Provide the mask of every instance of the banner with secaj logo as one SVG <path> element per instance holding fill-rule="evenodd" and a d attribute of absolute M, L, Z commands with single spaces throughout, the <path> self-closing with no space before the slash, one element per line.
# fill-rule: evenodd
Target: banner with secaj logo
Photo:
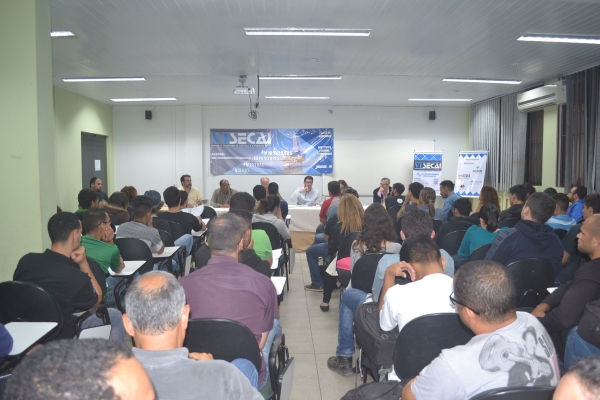
<path fill-rule="evenodd" d="M 440 194 L 439 189 L 440 189 L 439 185 L 441 181 L 442 161 L 443 153 L 430 153 L 414 152 L 413 173 L 413 182 L 420 182 L 425 187 L 430 187 L 435 189 L 437 195 Z"/>
<path fill-rule="evenodd" d="M 455 192 L 464 197 L 479 197 L 480 192 L 484 182 L 486 168 L 488 156 L 488 151 L 472 151 L 468 152 L 464 152 L 459 152 L 457 174 L 455 185 Z"/>
<path fill-rule="evenodd" d="M 210 172 L 215 175 L 226 174 L 257 174 L 261 175 L 288 174 L 330 174 L 333 170 L 333 128 L 318 128 L 314 129 L 249 129 L 243 130 L 221 129 L 210 129 Z"/>

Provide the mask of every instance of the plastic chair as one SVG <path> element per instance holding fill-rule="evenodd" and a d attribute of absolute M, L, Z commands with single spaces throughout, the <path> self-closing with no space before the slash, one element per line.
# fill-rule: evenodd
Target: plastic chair
<path fill-rule="evenodd" d="M 433 223 L 433 229 L 436 234 L 438 233 L 440 228 L 443 223 L 443 221 L 439 220 L 434 220 Z"/>
<path fill-rule="evenodd" d="M 206 205 L 205 204 L 204 209 L 201 215 L 201 219 L 208 219 L 212 218 L 217 215 L 216 211 L 211 207 Z"/>
<path fill-rule="evenodd" d="M 470 400 L 550 400 L 552 399 L 555 388 L 550 386 L 535 386 L 533 387 L 507 387 L 494 389 L 483 392 L 475 396 L 470 398 Z"/>
<path fill-rule="evenodd" d="M 291 394 L 291 389 L 294 367 L 294 358 L 289 356 L 289 352 L 288 348 L 285 344 L 285 334 L 279 334 L 275 336 L 269 355 L 269 372 L 271 384 L 271 393 L 265 394 L 266 387 L 261 392 L 264 398 L 283 400 L 289 399 Z"/>
<path fill-rule="evenodd" d="M 558 238 L 562 241 L 568 232 L 567 230 L 561 229 L 554 229 L 554 233 L 558 236 Z"/>
<path fill-rule="evenodd" d="M 145 261 L 145 263 L 137 270 L 140 275 L 153 270 L 155 260 L 152 255 L 151 251 L 147 244 L 138 239 L 132 238 L 119 238 L 114 240 L 115 245 L 117 246 L 124 261 Z M 126 312 L 122 305 L 120 292 L 122 287 L 125 286 L 125 290 L 130 285 L 133 280 L 133 276 L 124 277 L 115 287 L 114 291 L 117 307 L 122 313 Z"/>
<path fill-rule="evenodd" d="M 458 314 L 454 313 L 439 313 L 422 316 L 414 319 L 405 325 L 400 332 L 396 344 L 394 355 L 394 371 L 403 381 L 412 379 L 419 374 L 422 369 L 428 365 L 438 356 L 442 350 L 465 344 L 475 335 L 462 323 Z"/>
<path fill-rule="evenodd" d="M 448 233 L 447 235 L 443 237 L 441 243 L 440 248 L 445 250 L 451 255 L 455 255 L 460 247 L 462 240 L 466 234 L 466 230 L 459 230 L 461 231 L 456 231 Z"/>
<path fill-rule="evenodd" d="M 366 293 L 371 293 L 374 280 L 378 264 L 384 254 L 382 253 L 376 253 L 372 254 L 367 254 L 361 257 L 355 264 L 351 274 L 352 287 L 355 289 L 361 290 Z"/>
<path fill-rule="evenodd" d="M 497 226 L 499 228 L 505 228 L 503 227 L 511 228 L 515 226 L 521 219 L 522 218 L 513 217 L 511 218 L 507 218 L 499 222 Z"/>
<path fill-rule="evenodd" d="M 260 374 L 262 363 L 262 355 L 255 337 L 248 327 L 236 321 L 227 319 L 209 318 L 200 318 L 189 320 L 184 346 L 191 352 L 204 352 L 212 354 L 214 359 L 223 360 L 230 362 L 238 358 L 243 358 L 248 360 L 253 363 Z"/>
<path fill-rule="evenodd" d="M 548 260 L 531 258 L 516 261 L 508 265 L 507 269 L 511 276 L 515 284 L 517 299 L 517 307 L 536 307 L 549 293 L 546 289 L 554 286 L 554 271 L 552 266 Z"/>
<path fill-rule="evenodd" d="M 274 225 L 267 222 L 256 222 L 252 224 L 252 230 L 261 230 L 265 231 L 271 242 L 271 246 L 273 250 L 282 248 L 282 240 L 277 229 Z"/>
<path fill-rule="evenodd" d="M 473 251 L 469 257 L 468 261 L 483 260 L 484 260 L 486 255 L 490 248 L 491 248 L 492 244 L 491 243 L 489 244 L 480 246 Z"/>
<path fill-rule="evenodd" d="M 174 241 L 178 239 L 185 234 L 189 234 L 192 232 L 185 232 L 185 231 L 182 225 L 176 222 L 172 221 L 168 221 L 169 225 L 171 229 L 171 236 L 173 240 Z"/>

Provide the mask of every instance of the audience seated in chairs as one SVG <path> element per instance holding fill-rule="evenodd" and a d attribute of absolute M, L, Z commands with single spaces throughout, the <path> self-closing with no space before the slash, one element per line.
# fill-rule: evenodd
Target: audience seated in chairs
<path fill-rule="evenodd" d="M 435 220 L 439 220 L 444 221 L 446 220 L 443 215 L 443 210 L 437 209 L 435 207 L 436 198 L 436 194 L 434 189 L 429 187 L 425 187 L 420 191 L 419 200 L 418 198 L 419 209 L 429 213 L 430 217 Z"/>
<path fill-rule="evenodd" d="M 159 192 L 154 190 L 148 190 L 143 194 L 152 200 L 152 215 L 153 219 L 152 224 L 153 227 L 159 230 L 163 230 L 171 234 L 172 234 L 170 226 L 168 222 L 162 218 L 158 217 L 158 213 L 160 212 L 163 207 L 165 203 L 161 200 L 161 196 Z"/>
<path fill-rule="evenodd" d="M 419 210 L 413 210 L 404 216 L 402 231 L 400 233 L 403 241 L 410 237 L 421 236 L 426 236 L 430 238 L 434 238 L 433 224 L 431 219 L 425 211 Z M 378 265 L 373 284 L 372 291 L 374 301 L 379 301 L 382 287 L 384 283 L 385 271 L 390 264 L 385 264 L 381 262 Z M 455 273 L 454 261 L 450 254 L 443 249 L 439 249 L 440 254 L 444 259 L 444 272 L 448 277 L 453 277 Z M 396 262 L 401 261 L 401 251 L 398 259 Z"/>
<path fill-rule="evenodd" d="M 571 329 L 578 325 L 587 304 L 592 301 L 600 299 L 600 216 L 593 215 L 585 220 L 578 237 L 578 245 L 579 251 L 589 255 L 592 261 L 585 263 L 576 271 L 573 279 L 562 285 L 547 297 L 535 309 L 532 314 L 537 317 L 551 335 L 559 357 L 563 360 L 568 333 Z"/>
<path fill-rule="evenodd" d="M 400 207 L 404 204 L 405 196 L 402 196 L 405 190 L 405 186 L 401 183 L 394 183 L 392 187 L 392 191 L 391 195 L 385 199 L 385 205 L 386 209 L 390 209 L 392 207 L 400 206 Z"/>
<path fill-rule="evenodd" d="M 413 319 L 423 315 L 436 313 L 455 312 L 455 308 L 448 302 L 448 297 L 453 291 L 453 280 L 444 273 L 445 261 L 436 245 L 429 235 L 413 236 L 406 239 L 402 246 L 400 256 L 403 261 L 392 265 L 386 269 L 379 307 L 380 315 L 380 328 L 385 331 L 390 331 L 396 327 L 401 331 L 403 326 Z M 403 285 L 395 285 L 396 277 L 408 278 L 415 282 Z M 398 380 L 393 370 L 388 379 Z"/>
<path fill-rule="evenodd" d="M 283 199 L 279 192 L 279 187 L 277 183 L 275 182 L 270 182 L 272 183 L 268 183 L 267 192 L 268 195 L 276 195 L 280 200 L 280 207 L 282 219 L 286 220 L 285 219 L 288 214 L 289 209 L 287 201 L 283 200 Z"/>
<path fill-rule="evenodd" d="M 191 308 L 186 303 L 184 290 L 173 275 L 160 271 L 155 271 L 143 275 L 130 286 L 127 295 L 127 313 L 123 315 L 123 321 L 126 331 L 133 337 L 135 344 L 133 353 L 146 369 L 156 390 L 158 398 L 191 399 L 263 399 L 256 389 L 258 376 L 255 366 L 248 360 L 238 358 L 231 363 L 219 360 L 213 360 L 212 354 L 202 353 L 191 353 L 183 346 Z"/>
<path fill-rule="evenodd" d="M 419 182 L 411 182 L 408 187 L 408 192 L 405 198 L 404 203 L 401 208 L 398 212 L 397 217 L 398 220 L 406 213 L 414 209 L 418 209 L 419 203 L 420 192 L 425 187 Z"/>
<path fill-rule="evenodd" d="M 328 242 L 326 246 L 319 244 L 310 247 L 307 251 L 307 259 L 312 283 L 304 290 L 319 291 L 319 283 L 322 282 L 323 292 L 323 300 L 319 308 L 324 312 L 329 311 L 329 304 L 332 293 L 337 283 L 337 273 L 335 269 L 325 271 L 321 279 L 320 270 L 318 266 L 318 258 L 329 256 L 332 260 L 337 254 L 336 267 L 347 261 L 346 266 L 350 263 L 350 254 L 340 255 L 340 246 L 344 239 L 350 235 L 357 235 L 362 228 L 364 212 L 364 209 L 357 197 L 349 193 L 346 193 L 342 195 L 338 209 L 337 217 L 337 223 L 333 218 L 329 221 L 334 225 L 327 223 L 326 232 L 328 236 Z"/>
<path fill-rule="evenodd" d="M 253 189 L 253 196 L 256 202 L 255 210 L 258 208 L 259 202 L 267 196 L 267 191 L 265 187 L 261 185 L 255 185 Z"/>
<path fill-rule="evenodd" d="M 550 227 L 544 224 L 554 214 L 555 204 L 552 198 L 544 193 L 533 193 L 527 201 L 521 211 L 522 219 L 514 227 L 498 234 L 486 256 L 486 259 L 496 261 L 506 266 L 515 261 L 530 258 L 538 258 L 547 260 L 552 264 L 555 274 L 555 279 L 557 278 L 561 268 L 561 262 L 563 254 L 563 250 L 561 242 Z"/>
<path fill-rule="evenodd" d="M 451 211 L 453 214 L 453 218 L 448 221 L 441 224 L 441 226 L 435 236 L 434 240 L 438 246 L 440 246 L 444 237 L 451 232 L 460 231 L 465 231 L 475 225 L 479 225 L 479 220 L 470 216 L 472 209 L 472 205 L 470 199 L 466 198 L 459 198 L 453 203 L 453 207 Z"/>
<path fill-rule="evenodd" d="M 210 233 L 209 242 L 211 246 L 211 258 L 206 266 L 184 277 L 180 281 L 184 289 L 190 307 L 192 318 L 225 318 L 240 322 L 248 327 L 255 336 L 263 355 L 263 367 L 259 375 L 259 389 L 263 388 L 269 380 L 269 376 L 267 367 L 270 348 L 276 334 L 281 333 L 277 296 L 274 286 L 270 279 L 238 261 L 239 253 L 244 249 L 244 227 L 238 218 L 234 215 L 228 213 L 211 219 L 208 228 Z"/>
<path fill-rule="evenodd" d="M 120 272 L 124 269 L 125 265 L 118 248 L 114 243 L 115 234 L 110 225 L 110 220 L 105 210 L 101 208 L 88 210 L 84 215 L 83 224 L 83 229 L 86 230 L 86 235 L 81 238 L 81 244 L 85 249 L 87 256 L 98 263 L 107 277 L 106 281 L 108 288 L 106 299 L 106 303 L 109 307 L 115 304 L 115 299 L 114 290 L 116 286 L 122 278 L 109 276 L 109 269 L 116 273 Z"/>
<path fill-rule="evenodd" d="M 90 339 L 86 340 L 61 340 L 49 343 L 34 351 L 17 366 L 8 382 L 4 398 L 14 400 L 104 399 L 139 400 L 152 400 L 156 398 L 152 384 L 144 368 L 125 345 L 100 339 Z"/>
<path fill-rule="evenodd" d="M 62 212 L 52 216 L 48 223 L 48 231 L 52 245 L 51 249 L 47 249 L 44 253 L 29 253 L 21 258 L 14 273 L 13 280 L 32 283 L 40 286 L 52 295 L 58 303 L 62 312 L 64 324 L 62 332 L 58 334 L 57 338 L 75 338 L 75 323 L 76 317 L 72 314 L 77 310 L 86 310 L 101 304 L 102 300 L 102 289 L 99 285 L 88 263 L 86 256 L 86 249 L 80 245 L 81 239 L 81 224 L 75 214 L 67 212 Z M 123 327 L 120 321 L 121 313 L 114 309 L 108 309 L 112 327 L 110 338 L 125 343 Z M 93 314 L 83 323 L 83 327 L 87 328 L 103 324 L 102 320 Z M 100 208 L 99 211 L 106 215 Z"/>
<path fill-rule="evenodd" d="M 480 219 L 478 214 L 482 206 L 487 204 L 491 204 L 495 206 L 500 210 L 499 197 L 497 192 L 495 188 L 490 185 L 484 185 L 480 191 L 479 200 L 479 204 L 475 212 L 471 214 L 472 218 Z"/>
<path fill-rule="evenodd" d="M 421 371 L 419 376 L 407 383 L 402 392 L 402 400 L 423 399 L 467 399 L 487 390 L 504 387 L 535 386 L 546 385 L 555 386 L 559 379 L 558 361 L 552 344 L 543 326 L 531 314 L 515 311 L 516 294 L 513 282 L 505 267 L 499 263 L 488 261 L 474 261 L 466 264 L 458 271 L 454 279 L 454 292 L 450 298 L 463 322 L 476 336 L 465 345 L 442 351 L 441 355 Z"/>
<path fill-rule="evenodd" d="M 510 195 L 509 199 L 511 206 L 507 209 L 500 213 L 500 221 L 510 218 L 517 219 L 521 219 L 521 212 L 527 199 L 527 187 L 521 184 L 512 186 L 509 190 Z"/>
<path fill-rule="evenodd" d="M 253 242 L 251 237 L 252 227 L 251 229 L 252 214 L 242 209 L 230 208 L 229 213 L 237 216 L 240 221 L 243 224 L 245 232 L 244 237 L 244 248 L 239 257 L 239 261 L 260 273 L 268 277 L 272 276 L 271 264 L 267 261 L 261 259 L 256 253 L 253 248 Z M 206 245 L 199 248 L 195 254 L 195 264 L 197 269 L 206 266 L 211 256 L 210 242 Z M 211 240 L 208 237 L 208 242 Z"/>
<path fill-rule="evenodd" d="M 441 218 L 435 218 L 440 219 L 443 221 L 447 221 L 453 217 L 454 202 L 455 202 L 462 197 L 454 191 L 454 182 L 447 180 L 445 180 L 440 183 L 440 195 L 444 200 L 444 204 L 443 209 L 441 213 Z"/>
<path fill-rule="evenodd" d="M 98 199 L 98 195 L 97 192 L 91 189 L 82 189 L 78 194 L 78 208 L 75 213 L 81 221 L 85 212 L 89 209 L 94 208 L 101 207 L 101 203 Z"/>
<path fill-rule="evenodd" d="M 567 208 L 566 215 L 572 218 L 578 222 L 583 218 L 582 212 L 584 203 L 584 199 L 587 195 L 587 187 L 579 185 L 581 186 L 573 186 L 567 196 L 569 200 L 572 204 Z"/>
<path fill-rule="evenodd" d="M 365 210 L 361 232 L 352 245 L 350 260 L 350 271 L 352 271 L 355 263 L 362 257 L 368 254 L 382 253 L 399 253 L 401 246 L 393 241 L 395 236 L 392 220 L 383 206 L 379 203 L 373 203 Z M 349 289 L 344 291 L 340 304 L 338 331 L 338 342 L 335 356 L 329 358 L 327 362 L 328 368 L 345 376 L 352 374 L 352 358 L 355 350 L 354 343 L 353 317 L 357 307 L 365 301 L 367 293 L 361 290 L 350 288 L 350 282 Z"/>
<path fill-rule="evenodd" d="M 285 223 L 281 218 L 280 201 L 278 197 L 273 195 L 269 195 L 259 201 L 256 215 L 255 213 L 252 218 L 252 223 L 261 222 L 271 223 L 277 230 L 279 234 L 282 238 L 287 240 L 291 239 L 290 231 Z"/>
<path fill-rule="evenodd" d="M 573 365 L 561 379 L 557 386 L 553 396 L 553 400 L 590 400 L 600 398 L 600 357 L 586 358 L 579 361 Z"/>
<path fill-rule="evenodd" d="M 179 223 L 183 228 L 186 234 L 174 240 L 174 244 L 177 246 L 186 246 L 186 255 L 192 255 L 193 239 L 191 235 L 192 231 L 198 232 L 207 229 L 200 216 L 197 217 L 189 213 L 183 212 L 181 210 L 181 193 L 176 187 L 172 186 L 164 190 L 163 196 L 168 207 L 168 211 L 164 212 L 158 212 L 157 216 L 164 220 Z"/>
<path fill-rule="evenodd" d="M 114 192 L 108 200 L 108 204 L 104 205 L 104 209 L 111 215 L 115 216 L 118 221 L 118 225 L 123 224 L 130 221 L 130 215 L 127 208 L 129 203 L 126 196 L 121 192 Z"/>
<path fill-rule="evenodd" d="M 556 207 L 553 216 L 545 223 L 555 229 L 561 229 L 567 231 L 573 226 L 577 224 L 578 221 L 566 215 L 566 211 L 569 204 L 569 198 L 564 193 L 551 195 L 556 204 Z"/>
<path fill-rule="evenodd" d="M 477 214 L 479 219 L 477 224 L 468 228 L 462 241 L 457 253 L 453 258 L 455 262 L 455 267 L 458 268 L 467 261 L 474 250 L 482 246 L 493 243 L 495 239 L 500 231 L 505 230 L 509 228 L 502 228 L 498 229 L 499 210 L 494 204 L 487 204 L 482 206 Z M 449 223 L 451 223 L 461 218 L 453 218 Z"/>
<path fill-rule="evenodd" d="M 319 213 L 320 223 L 316 230 L 314 242 L 315 244 L 320 243 L 325 243 L 324 235 L 325 225 L 330 217 L 328 212 L 331 207 L 337 207 L 339 203 L 341 192 L 340 186 L 338 181 L 330 181 L 328 184 L 328 190 L 329 198 L 326 199 L 321 206 L 321 208 Z"/>
<path fill-rule="evenodd" d="M 264 230 L 257 229 L 253 229 L 251 235 L 253 243 L 253 248 L 258 256 L 263 260 L 268 261 L 270 265 L 273 261 L 272 248 L 270 239 Z M 230 209 L 239 209 L 244 210 L 252 214 L 255 206 L 255 200 L 249 193 L 243 192 L 238 192 L 231 197 L 230 205 Z"/>

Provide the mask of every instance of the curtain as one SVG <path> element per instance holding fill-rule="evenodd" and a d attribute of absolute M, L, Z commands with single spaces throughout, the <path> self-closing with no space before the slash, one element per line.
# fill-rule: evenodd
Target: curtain
<path fill-rule="evenodd" d="M 540 109 L 540 111 L 531 112 L 527 113 L 526 150 L 525 173 L 525 181 L 537 186 L 542 185 L 543 159 L 543 133 L 544 111 Z"/>
<path fill-rule="evenodd" d="M 595 191 L 600 187 L 600 166 L 595 162 L 600 153 L 599 143 L 600 127 L 600 98 L 600 66 L 589 69 L 565 77 L 567 93 L 566 118 L 566 132 L 565 179 L 564 186 L 567 193 L 574 184 L 580 184 L 588 188 L 588 192 Z"/>
<path fill-rule="evenodd" d="M 471 150 L 488 150 L 488 163 L 484 180 L 484 183 L 497 187 L 498 183 L 500 134 L 500 99 L 496 98 L 479 103 L 471 106 L 470 113 L 470 146 Z"/>
<path fill-rule="evenodd" d="M 472 150 L 488 150 L 488 164 L 486 170 L 485 183 L 493 186 L 501 191 L 507 191 L 511 186 L 523 182 L 525 170 L 526 137 L 527 119 L 526 114 L 519 112 L 517 106 L 516 93 L 478 103 L 471 106 L 470 141 Z"/>

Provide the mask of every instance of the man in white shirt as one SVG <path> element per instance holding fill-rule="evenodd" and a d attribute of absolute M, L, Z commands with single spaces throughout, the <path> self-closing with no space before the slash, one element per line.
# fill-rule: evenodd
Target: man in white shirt
<path fill-rule="evenodd" d="M 543 385 L 556 386 L 559 379 L 559 370 L 555 349 L 548 333 L 537 319 L 528 313 L 516 312 L 516 291 L 511 277 L 504 266 L 494 261 L 483 260 L 469 262 L 460 268 L 454 279 L 454 292 L 449 299 L 457 306 L 457 311 L 463 323 L 476 334 L 467 344 L 445 350 L 404 387 L 402 394 L 402 400 L 425 399 L 467 399 L 487 390 L 508 387 L 539 386 Z"/>
<path fill-rule="evenodd" d="M 313 176 L 306 176 L 304 179 L 304 187 L 297 188 L 292 195 L 290 201 L 299 205 L 313 206 L 317 203 L 319 194 L 318 190 L 312 188 L 313 182 Z"/>
<path fill-rule="evenodd" d="M 192 180 L 190 175 L 182 175 L 180 179 L 181 185 L 183 186 L 178 189 L 188 192 L 188 202 L 191 207 L 195 207 L 203 204 L 202 201 L 202 196 L 199 190 L 192 186 Z"/>

